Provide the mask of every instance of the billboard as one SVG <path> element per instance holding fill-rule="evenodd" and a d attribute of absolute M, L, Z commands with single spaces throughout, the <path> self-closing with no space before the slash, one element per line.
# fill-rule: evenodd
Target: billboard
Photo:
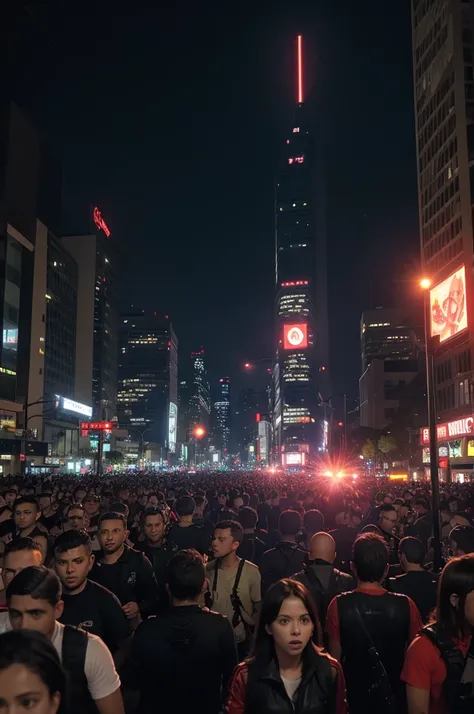
<path fill-rule="evenodd" d="M 468 327 L 466 300 L 466 285 L 465 266 L 463 266 L 454 273 L 430 290 L 430 327 L 431 337 L 439 336 L 441 343 L 460 333 Z"/>
<path fill-rule="evenodd" d="M 297 349 L 304 349 L 308 347 L 308 332 L 306 323 L 300 323 L 298 324 L 284 325 L 284 350 Z"/>
<path fill-rule="evenodd" d="M 91 418 L 93 412 L 92 407 L 83 404 L 71 399 L 64 397 L 60 395 L 55 395 L 57 400 L 59 401 L 59 405 L 62 409 L 66 411 L 70 411 L 77 414 Z"/>
<path fill-rule="evenodd" d="M 168 437 L 168 448 L 170 453 L 176 453 L 176 445 L 177 423 L 177 405 L 170 401 L 169 408 Z"/>

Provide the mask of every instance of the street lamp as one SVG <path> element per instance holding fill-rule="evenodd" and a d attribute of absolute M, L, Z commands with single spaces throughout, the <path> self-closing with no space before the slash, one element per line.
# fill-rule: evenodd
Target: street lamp
<path fill-rule="evenodd" d="M 435 573 L 441 569 L 441 542 L 439 500 L 439 471 L 437 437 L 437 428 L 435 394 L 434 373 L 434 357 L 433 353 L 434 343 L 429 330 L 430 310 L 430 295 L 431 279 L 423 278 L 420 282 L 420 286 L 424 291 L 424 328 L 426 363 L 427 406 L 428 416 L 430 457 L 430 472 L 432 496 L 433 535 L 434 567 Z"/>
<path fill-rule="evenodd" d="M 195 447 L 194 452 L 194 466 L 196 470 L 197 460 L 197 442 L 205 436 L 206 432 L 204 428 L 200 426 L 198 426 L 193 429 L 194 443 Z"/>

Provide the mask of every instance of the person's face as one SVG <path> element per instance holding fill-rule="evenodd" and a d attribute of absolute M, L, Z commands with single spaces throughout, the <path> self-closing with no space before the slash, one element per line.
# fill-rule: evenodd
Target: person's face
<path fill-rule="evenodd" d="M 148 498 L 147 494 L 144 494 L 140 496 L 139 501 L 140 505 L 144 507 L 146 506 L 148 499 Z"/>
<path fill-rule="evenodd" d="M 311 638 L 314 630 L 314 626 L 306 607 L 300 598 L 290 596 L 284 600 L 282 604 L 276 620 L 270 625 L 265 626 L 267 631 L 273 638 L 276 650 L 291 656 L 300 656 Z"/>
<path fill-rule="evenodd" d="M 73 591 L 79 588 L 85 581 L 94 563 L 94 556 L 90 554 L 85 546 L 80 546 L 62 553 L 55 552 L 55 570 L 65 590 Z"/>
<path fill-rule="evenodd" d="M 60 704 L 60 696 L 59 692 L 51 694 L 46 685 L 40 677 L 23 664 L 13 664 L 0 671 L 0 711 L 10 714 L 56 714 Z"/>
<path fill-rule="evenodd" d="M 395 510 L 392 511 L 382 512 L 380 520 L 380 526 L 382 530 L 388 534 L 393 534 L 398 518 L 397 514 Z"/>
<path fill-rule="evenodd" d="M 130 496 L 130 492 L 129 489 L 120 489 L 118 494 L 120 502 L 128 502 Z"/>
<path fill-rule="evenodd" d="M 15 525 L 21 530 L 25 530 L 33 525 L 38 520 L 40 513 L 34 504 L 24 503 L 15 507 L 14 516 Z"/>
<path fill-rule="evenodd" d="M 49 509 L 51 505 L 51 497 L 49 496 L 44 496 L 39 499 L 39 506 L 41 511 L 43 511 Z"/>
<path fill-rule="evenodd" d="M 112 554 L 118 551 L 123 545 L 125 540 L 128 536 L 128 532 L 125 528 L 123 522 L 120 520 L 111 520 L 107 521 L 103 521 L 100 525 L 100 529 L 98 533 L 99 544 L 106 554 Z"/>
<path fill-rule="evenodd" d="M 161 514 L 155 514 L 146 516 L 144 527 L 144 531 L 145 535 L 149 541 L 153 543 L 161 541 L 164 535 L 164 523 L 163 518 Z"/>
<path fill-rule="evenodd" d="M 82 503 L 86 495 L 86 490 L 84 489 L 79 489 L 75 491 L 74 496 L 74 502 L 83 504 Z"/>
<path fill-rule="evenodd" d="M 5 494 L 5 501 L 7 505 L 11 506 L 17 497 L 17 493 L 14 491 L 10 491 Z"/>
<path fill-rule="evenodd" d="M 74 530 L 76 531 L 83 530 L 85 526 L 85 513 L 83 509 L 77 508 L 73 508 L 69 510 L 68 515 L 66 529 L 69 530 Z"/>
<path fill-rule="evenodd" d="M 13 595 L 8 603 L 8 607 L 10 622 L 13 630 L 28 629 L 39 632 L 50 639 L 53 634 L 56 620 L 60 618 L 63 612 L 64 604 L 61 600 L 54 606 L 45 600 L 32 598 L 31 595 Z"/>
<path fill-rule="evenodd" d="M 451 519 L 451 515 L 450 511 L 446 509 L 447 510 L 442 509 L 440 513 L 441 517 L 441 522 L 444 523 L 449 523 L 450 519 Z"/>
<path fill-rule="evenodd" d="M 349 524 L 352 528 L 359 528 L 362 522 L 362 519 L 357 515 L 352 515 L 350 519 Z"/>
<path fill-rule="evenodd" d="M 388 495 L 384 497 L 383 502 L 383 503 L 387 504 L 391 504 L 393 500 L 392 496 Z"/>
<path fill-rule="evenodd" d="M 226 504 L 226 496 L 221 494 L 218 498 L 218 502 L 220 506 L 225 506 Z"/>
<path fill-rule="evenodd" d="M 158 505 L 159 501 L 157 496 L 156 495 L 152 495 L 148 498 L 147 507 L 151 507 L 156 508 Z"/>
<path fill-rule="evenodd" d="M 239 496 L 234 499 L 233 504 L 234 510 L 240 510 L 243 506 L 243 501 L 242 497 Z"/>
<path fill-rule="evenodd" d="M 237 550 L 238 545 L 237 541 L 234 540 L 230 529 L 216 529 L 214 535 L 212 542 L 212 549 L 217 559 L 218 558 L 225 557 L 233 551 Z"/>
<path fill-rule="evenodd" d="M 28 550 L 30 549 L 9 553 L 4 559 L 2 574 L 2 578 L 6 589 L 15 576 L 22 570 L 28 567 L 41 565 L 43 560 L 42 553 L 38 550 Z"/>
<path fill-rule="evenodd" d="M 394 510 L 398 513 L 399 513 L 401 508 L 401 504 L 397 504 L 399 503 L 395 504 L 394 505 Z"/>
<path fill-rule="evenodd" d="M 404 499 L 408 504 L 413 498 L 413 494 L 412 496 L 411 492 L 405 492 L 404 495 Z"/>
<path fill-rule="evenodd" d="M 95 515 L 99 511 L 100 507 L 100 503 L 94 499 L 88 500 L 86 499 L 83 504 L 86 512 L 89 516 Z"/>
<path fill-rule="evenodd" d="M 138 495 L 136 492 L 132 492 L 130 493 L 129 502 L 131 504 L 135 504 L 138 500 Z"/>

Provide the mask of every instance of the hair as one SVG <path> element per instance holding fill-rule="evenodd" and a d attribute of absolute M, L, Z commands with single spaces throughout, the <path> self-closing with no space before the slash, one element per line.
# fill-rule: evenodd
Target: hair
<path fill-rule="evenodd" d="M 91 493 L 89 493 L 83 498 L 83 503 L 89 502 L 93 502 L 100 503 L 101 499 L 99 495 Z"/>
<path fill-rule="evenodd" d="M 415 498 L 413 505 L 416 506 L 421 506 L 425 508 L 425 510 L 429 510 L 429 503 L 427 499 L 423 497 L 419 496 L 420 497 Z"/>
<path fill-rule="evenodd" d="M 324 516 L 319 510 L 315 509 L 310 509 L 304 514 L 303 519 L 303 525 L 305 532 L 309 534 L 313 534 L 323 530 L 324 526 Z"/>
<path fill-rule="evenodd" d="M 258 521 L 258 514 L 254 509 L 249 506 L 243 506 L 240 510 L 238 515 L 239 521 L 243 529 L 251 529 L 255 528 Z"/>
<path fill-rule="evenodd" d="M 3 557 L 4 561 L 9 554 L 22 551 L 28 550 L 33 551 L 37 551 L 41 553 L 41 550 L 36 542 L 30 537 L 19 537 L 6 544 Z"/>
<path fill-rule="evenodd" d="M 125 517 L 122 513 L 115 511 L 110 511 L 105 513 L 100 516 L 98 524 L 99 526 L 105 521 L 115 520 L 121 521 L 125 530 L 127 527 L 127 521 Z"/>
<path fill-rule="evenodd" d="M 16 499 L 13 505 L 15 510 L 18 506 L 23 505 L 25 504 L 35 506 L 37 511 L 40 511 L 37 499 L 31 496 L 25 495 L 26 496 L 21 496 Z"/>
<path fill-rule="evenodd" d="M 450 531 L 449 538 L 450 541 L 454 541 L 460 550 L 461 550 L 466 554 L 474 553 L 474 528 L 471 526 L 465 526 L 457 525 Z"/>
<path fill-rule="evenodd" d="M 436 612 L 436 621 L 444 630 L 448 636 L 455 638 L 462 638 L 466 633 L 465 604 L 467 595 L 474 590 L 474 554 L 469 554 L 449 561 L 441 573 L 438 585 L 438 594 Z M 456 607 L 450 602 L 451 595 L 458 595 L 459 601 Z"/>
<path fill-rule="evenodd" d="M 201 592 L 206 575 L 203 558 L 196 550 L 192 549 L 180 550 L 170 560 L 167 567 L 167 582 L 169 590 L 172 596 L 178 600 L 195 600 Z"/>
<path fill-rule="evenodd" d="M 357 572 L 358 579 L 363 582 L 380 582 L 384 576 L 386 568 L 389 562 L 389 550 L 383 538 L 377 533 L 364 533 L 354 541 L 352 559 Z"/>
<path fill-rule="evenodd" d="M 242 526 L 238 521 L 232 520 L 225 520 L 217 523 L 214 530 L 225 530 L 230 529 L 233 540 L 242 543 L 243 539 L 243 530 Z"/>
<path fill-rule="evenodd" d="M 279 520 L 279 530 L 282 536 L 286 536 L 290 535 L 295 536 L 300 531 L 302 522 L 301 515 L 297 511 L 293 510 L 286 510 L 281 513 Z"/>
<path fill-rule="evenodd" d="M 176 501 L 174 507 L 175 512 L 179 516 L 190 516 L 194 514 L 196 506 L 194 499 L 190 496 L 180 496 Z"/>
<path fill-rule="evenodd" d="M 472 521 L 470 516 L 467 512 L 461 511 L 462 512 L 457 512 L 452 514 L 452 518 L 456 517 L 460 517 L 465 520 L 466 520 L 468 525 L 472 525 Z"/>
<path fill-rule="evenodd" d="M 129 508 L 127 504 L 122 502 L 115 502 L 110 505 L 110 511 L 112 511 L 121 514 L 127 519 L 129 514 Z"/>
<path fill-rule="evenodd" d="M 52 499 L 52 493 L 50 492 L 43 492 L 39 494 L 38 499 L 38 500 L 43 498 L 47 498 Z"/>
<path fill-rule="evenodd" d="M 8 603 L 13 595 L 23 596 L 28 595 L 35 599 L 39 599 L 47 601 L 53 608 L 60 601 L 62 593 L 61 583 L 56 573 L 43 566 L 30 566 L 20 571 L 12 580 L 6 591 L 6 599 Z"/>
<path fill-rule="evenodd" d="M 148 516 L 152 516 L 159 515 L 162 517 L 164 523 L 165 521 L 165 515 L 162 507 L 148 507 L 143 511 L 143 515 L 142 517 L 144 523 Z"/>
<path fill-rule="evenodd" d="M 73 510 L 79 510 L 83 511 L 84 514 L 85 512 L 85 510 L 83 505 L 81 504 L 71 504 L 67 507 L 66 512 L 66 516 L 69 516 L 69 513 Z"/>
<path fill-rule="evenodd" d="M 405 555 L 408 562 L 412 564 L 423 565 L 426 557 L 426 549 L 422 541 L 415 537 L 408 536 L 401 540 L 399 546 L 399 555 Z"/>
<path fill-rule="evenodd" d="M 54 553 L 64 553 L 68 551 L 79 547 L 84 546 L 89 555 L 92 553 L 92 547 L 91 538 L 85 530 L 77 531 L 70 530 L 64 532 L 57 537 L 54 546 Z"/>
<path fill-rule="evenodd" d="M 58 653 L 50 641 L 41 633 L 27 630 L 8 631 L 0 635 L 0 671 L 6 670 L 13 665 L 22 665 L 39 677 L 48 690 L 50 697 L 59 692 L 61 701 L 57 714 L 64 714 L 67 697 L 67 676 L 61 664 Z"/>
<path fill-rule="evenodd" d="M 396 510 L 394 504 L 390 503 L 391 504 L 385 504 L 385 503 L 380 506 L 379 510 L 379 514 L 381 517 L 383 513 L 386 513 L 391 512 Z"/>
<path fill-rule="evenodd" d="M 198 495 L 194 495 L 194 499 L 196 507 L 199 507 L 203 505 L 205 501 L 205 496 L 201 495 L 202 494 L 196 494 Z"/>
<path fill-rule="evenodd" d="M 298 581 L 290 579 L 282 579 L 270 587 L 263 599 L 259 620 L 251 653 L 256 664 L 264 667 L 275 657 L 274 642 L 272 637 L 268 634 L 266 627 L 271 625 L 277 618 L 283 603 L 288 597 L 295 597 L 301 600 L 306 608 L 314 626 L 313 642 L 318 645 L 322 642 L 321 629 L 317 613 L 316 606 L 310 593 L 306 587 Z M 306 649 L 312 646 L 311 640 L 309 641 Z"/>

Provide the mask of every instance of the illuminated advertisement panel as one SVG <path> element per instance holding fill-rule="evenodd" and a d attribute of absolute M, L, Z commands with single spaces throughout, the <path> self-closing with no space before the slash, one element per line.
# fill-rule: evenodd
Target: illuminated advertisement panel
<path fill-rule="evenodd" d="M 308 347 L 308 338 L 307 323 L 302 323 L 298 324 L 284 325 L 284 350 L 297 349 L 304 349 Z"/>
<path fill-rule="evenodd" d="M 438 441 L 448 441 L 460 437 L 472 435 L 474 432 L 474 418 L 472 416 L 445 423 L 438 424 L 436 428 Z M 428 427 L 426 427 L 421 430 L 421 438 L 422 444 L 429 444 L 430 438 L 430 432 Z"/>
<path fill-rule="evenodd" d="M 442 282 L 430 290 L 430 326 L 431 336 L 439 336 L 441 343 L 457 335 L 468 327 L 466 300 L 466 287 L 465 266 L 463 266 Z"/>
<path fill-rule="evenodd" d="M 289 453 L 282 454 L 282 465 L 287 467 L 294 466 L 304 466 L 306 461 L 306 455 L 304 452 L 302 453 L 291 452 Z"/>
<path fill-rule="evenodd" d="M 169 410 L 168 435 L 168 448 L 170 453 L 176 453 L 176 444 L 177 422 L 177 405 L 170 401 Z"/>

